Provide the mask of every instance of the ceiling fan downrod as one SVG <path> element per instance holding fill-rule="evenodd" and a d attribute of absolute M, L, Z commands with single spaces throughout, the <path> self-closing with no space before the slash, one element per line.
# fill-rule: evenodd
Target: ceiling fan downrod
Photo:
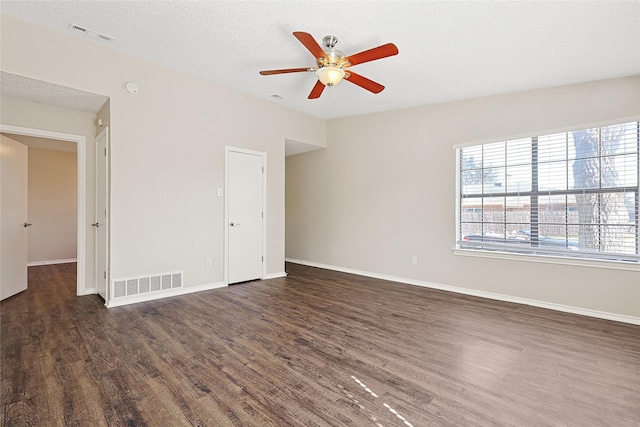
<path fill-rule="evenodd" d="M 334 36 L 330 35 L 328 35 L 323 38 L 323 42 L 327 49 L 333 49 L 337 43 L 338 42 L 338 38 Z"/>

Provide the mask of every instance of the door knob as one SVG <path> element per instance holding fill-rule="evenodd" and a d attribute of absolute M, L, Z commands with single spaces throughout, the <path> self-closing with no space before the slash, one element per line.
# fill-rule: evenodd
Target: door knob
<path fill-rule="evenodd" d="M 24 225 L 25 228 L 33 225 L 33 224 L 25 222 Z"/>
<path fill-rule="evenodd" d="M 94 227 L 100 228 L 99 227 L 99 223 L 97 222 L 92 224 L 90 224 Z"/>

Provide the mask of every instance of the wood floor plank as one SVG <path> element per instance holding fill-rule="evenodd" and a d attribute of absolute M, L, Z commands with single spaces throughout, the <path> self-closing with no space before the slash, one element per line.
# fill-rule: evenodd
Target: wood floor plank
<path fill-rule="evenodd" d="M 400 284 L 288 263 L 288 277 L 261 281 L 107 310 L 98 296 L 75 297 L 75 264 L 29 267 L 29 289 L 0 303 L 0 426 L 405 426 L 640 426 L 640 327 L 626 324 Z"/>

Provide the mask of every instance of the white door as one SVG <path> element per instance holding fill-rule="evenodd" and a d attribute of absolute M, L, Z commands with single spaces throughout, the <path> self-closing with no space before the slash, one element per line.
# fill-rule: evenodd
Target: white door
<path fill-rule="evenodd" d="M 0 301 L 27 289 L 27 270 L 28 190 L 28 147 L 4 136 L 0 136 L 0 248 Z"/>
<path fill-rule="evenodd" d="M 95 192 L 96 201 L 95 218 L 93 225 L 95 229 L 95 280 L 97 293 L 107 302 L 108 264 L 108 212 L 109 208 L 108 201 L 108 169 L 107 165 L 108 155 L 108 128 L 106 128 L 96 136 L 95 183 L 96 187 Z"/>
<path fill-rule="evenodd" d="M 227 150 L 227 195 L 228 221 L 227 225 L 228 237 L 228 284 L 237 283 L 262 278 L 263 266 L 263 196 L 264 154 L 244 151 Z"/>

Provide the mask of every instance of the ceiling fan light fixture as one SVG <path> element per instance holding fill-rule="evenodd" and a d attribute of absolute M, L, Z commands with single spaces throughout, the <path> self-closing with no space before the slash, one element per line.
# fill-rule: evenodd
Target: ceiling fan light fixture
<path fill-rule="evenodd" d="M 334 66 L 328 66 L 320 68 L 315 72 L 320 82 L 329 87 L 336 85 L 341 82 L 344 76 L 345 76 L 345 72 L 342 68 Z"/>

